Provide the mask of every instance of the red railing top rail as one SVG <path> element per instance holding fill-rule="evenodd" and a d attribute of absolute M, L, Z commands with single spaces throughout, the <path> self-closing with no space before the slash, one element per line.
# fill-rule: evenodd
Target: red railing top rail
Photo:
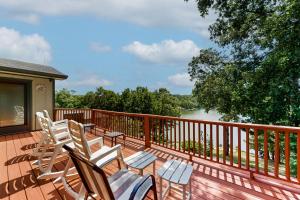
<path fill-rule="evenodd" d="M 171 120 L 184 121 L 185 121 L 197 123 L 201 123 L 218 125 L 227 126 L 231 126 L 243 128 L 249 128 L 262 130 L 264 129 L 278 131 L 285 131 L 296 132 L 300 134 L 300 127 L 285 126 L 277 125 L 268 125 L 262 124 L 244 123 L 233 122 L 213 121 L 204 120 L 192 119 L 184 118 L 169 116 L 165 116 L 150 114 L 131 113 L 123 112 L 112 111 L 97 109 L 92 109 L 84 108 L 79 110 L 91 110 L 104 113 L 110 114 L 121 115 L 125 115 L 135 117 L 146 117 Z M 73 110 L 77 108 L 75 108 L 55 108 L 55 110 Z"/>

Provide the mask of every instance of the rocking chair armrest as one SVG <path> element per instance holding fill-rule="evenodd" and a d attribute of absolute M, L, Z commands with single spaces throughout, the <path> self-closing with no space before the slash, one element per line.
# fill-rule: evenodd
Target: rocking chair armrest
<path fill-rule="evenodd" d="M 63 132 L 55 134 L 55 138 L 58 140 L 60 140 L 66 138 L 70 138 L 70 133 L 65 131 L 66 132 Z"/>
<path fill-rule="evenodd" d="M 63 145 L 61 146 L 66 145 L 70 146 L 67 144 L 71 144 L 72 143 L 72 139 L 65 139 L 67 140 L 59 141 L 58 140 L 58 144 Z"/>
<path fill-rule="evenodd" d="M 53 121 L 52 124 L 54 126 L 61 126 L 65 125 L 68 126 L 68 120 L 66 119 L 58 121 Z"/>
<path fill-rule="evenodd" d="M 68 121 L 66 120 L 60 120 L 62 121 L 52 122 L 52 127 L 50 128 L 54 131 L 59 131 L 68 130 Z"/>
<path fill-rule="evenodd" d="M 141 180 L 137 183 L 133 189 L 133 190 L 130 195 L 129 200 L 141 200 L 145 198 L 145 197 L 151 189 L 153 191 L 154 199 L 155 200 L 157 200 L 156 185 L 155 179 L 153 175 L 147 174 L 143 176 Z M 140 196 L 137 196 L 138 195 Z"/>
<path fill-rule="evenodd" d="M 119 159 L 123 161 L 123 158 L 121 150 L 121 145 L 119 144 L 117 145 L 116 145 L 105 152 L 102 152 L 100 151 L 101 149 L 92 154 L 91 158 L 90 159 L 91 162 L 95 163 L 100 160 L 107 156 L 112 155 L 110 154 L 116 153 L 116 155 L 115 159 Z M 99 166 L 100 168 L 103 166 Z"/>
<path fill-rule="evenodd" d="M 101 149 L 104 144 L 103 139 L 103 137 L 99 137 L 88 141 L 87 142 L 89 146 L 99 143 Z"/>

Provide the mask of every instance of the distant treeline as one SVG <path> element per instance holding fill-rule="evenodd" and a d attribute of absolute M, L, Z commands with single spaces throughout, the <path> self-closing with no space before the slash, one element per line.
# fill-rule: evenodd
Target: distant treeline
<path fill-rule="evenodd" d="M 87 108 L 100 109 L 124 112 L 137 113 L 152 114 L 172 116 L 180 116 L 182 110 L 192 110 L 198 108 L 198 104 L 196 98 L 191 95 L 174 95 L 170 93 L 167 89 L 163 88 L 153 91 L 155 92 L 150 91 L 145 87 L 138 87 L 133 90 L 127 88 L 123 92 L 119 93 L 99 87 L 94 92 L 90 91 L 83 95 L 76 94 L 75 91 L 64 89 L 56 91 L 56 107 L 67 108 Z"/>

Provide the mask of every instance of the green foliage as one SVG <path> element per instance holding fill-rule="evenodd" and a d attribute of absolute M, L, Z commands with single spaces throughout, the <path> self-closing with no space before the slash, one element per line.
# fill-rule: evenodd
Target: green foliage
<path fill-rule="evenodd" d="M 121 95 L 120 104 L 120 109 L 125 112 L 136 113 L 153 113 L 153 101 L 154 103 L 153 95 L 147 88 L 143 87 L 137 87 L 136 90 L 125 89 L 122 93 Z"/>
<path fill-rule="evenodd" d="M 217 19 L 209 28 L 210 34 L 210 39 L 218 45 L 218 49 L 202 49 L 197 57 L 193 58 L 188 67 L 189 74 L 196 83 L 193 92 L 201 106 L 207 110 L 215 109 L 220 113 L 224 114 L 224 120 L 238 120 L 241 115 L 244 121 L 255 123 L 300 126 L 300 92 L 299 88 L 300 72 L 300 0 L 262 0 L 248 1 L 218 0 L 197 0 L 198 8 L 201 16 L 205 17 L 211 11 L 216 13 Z M 296 141 L 294 135 L 291 135 L 291 168 L 295 174 Z M 273 160 L 274 148 L 274 138 L 269 137 L 269 155 Z M 259 134 L 259 150 L 263 153 L 263 134 Z M 283 136 L 280 140 L 280 150 L 284 153 Z"/>
<path fill-rule="evenodd" d="M 181 142 L 180 147 L 181 145 L 181 149 L 184 149 L 186 152 L 191 151 L 189 152 L 194 152 L 198 154 L 200 149 L 200 154 L 203 155 L 203 153 L 204 147 L 202 143 L 198 144 L 200 143 L 195 143 L 195 147 L 193 143 L 194 142 L 190 142 L 190 145 L 188 141 L 184 141 L 186 142 Z M 206 151 L 206 156 L 210 156 L 211 152 L 210 151 L 210 144 L 208 140 L 207 142 L 206 150 L 205 153 Z"/>
<path fill-rule="evenodd" d="M 164 88 L 160 88 L 159 90 L 154 91 L 153 95 L 155 100 L 153 108 L 154 114 L 161 115 L 180 116 L 180 110 L 179 108 L 177 99 L 173 96 L 171 94 L 168 90 Z"/>
<path fill-rule="evenodd" d="M 102 87 L 98 87 L 95 92 L 90 91 L 83 95 L 76 95 L 74 91 L 70 91 L 66 89 L 56 91 L 56 107 L 73 108 L 91 108 L 125 112 L 134 113 L 155 114 L 159 115 L 176 116 L 180 116 L 180 110 L 185 109 L 192 109 L 198 107 L 195 99 L 188 95 L 180 96 L 182 95 L 172 95 L 167 89 L 163 88 L 158 89 L 153 92 L 149 91 L 146 87 L 138 87 L 134 90 L 126 89 L 120 94 L 114 92 L 110 90 L 107 90 Z"/>
<path fill-rule="evenodd" d="M 181 110 L 191 110 L 198 109 L 200 108 L 196 98 L 194 96 L 190 95 L 173 95 L 178 99 L 179 105 Z"/>
<path fill-rule="evenodd" d="M 193 58 L 189 65 L 189 73 L 192 79 L 197 80 L 194 92 L 201 106 L 208 110 L 215 108 L 221 113 L 225 114 L 227 120 L 237 120 L 239 115 L 245 117 L 249 122 L 269 124 L 269 123 L 287 125 L 298 126 L 300 122 L 300 97 L 299 89 L 300 67 L 300 2 L 295 0 L 275 1 L 269 0 L 241 1 L 197 0 L 199 12 L 202 16 L 206 16 L 211 8 L 217 15 L 217 20 L 209 28 L 211 39 L 219 46 L 218 51 L 213 49 L 205 49 L 201 50 L 199 56 Z"/>
<path fill-rule="evenodd" d="M 99 108 L 105 110 L 119 111 L 119 95 L 114 92 L 110 90 L 106 90 L 102 87 L 98 87 L 100 88 L 97 88 L 95 93 L 94 94 L 95 96 L 94 101 L 92 105 L 92 108 Z"/>
<path fill-rule="evenodd" d="M 62 90 L 56 92 L 55 97 L 55 101 L 56 99 L 55 105 L 56 107 L 71 108 L 81 108 L 82 96 L 78 95 L 74 95 L 75 91 L 70 91 L 66 89 L 62 89 Z"/>

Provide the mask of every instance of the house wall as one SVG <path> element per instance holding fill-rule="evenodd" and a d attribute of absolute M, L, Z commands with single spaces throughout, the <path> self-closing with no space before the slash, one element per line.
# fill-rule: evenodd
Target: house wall
<path fill-rule="evenodd" d="M 0 71 L 0 79 L 2 78 L 6 78 L 19 79 L 28 80 L 32 81 L 31 96 L 32 105 L 31 106 L 31 129 L 34 130 L 40 129 L 38 123 L 35 118 L 35 113 L 39 111 L 45 110 L 49 110 L 48 111 L 51 117 L 52 116 L 53 108 L 53 92 L 55 88 L 54 87 L 54 79 L 50 79 L 45 77 L 40 77 L 30 76 L 19 74 L 11 74 L 5 73 Z"/>

